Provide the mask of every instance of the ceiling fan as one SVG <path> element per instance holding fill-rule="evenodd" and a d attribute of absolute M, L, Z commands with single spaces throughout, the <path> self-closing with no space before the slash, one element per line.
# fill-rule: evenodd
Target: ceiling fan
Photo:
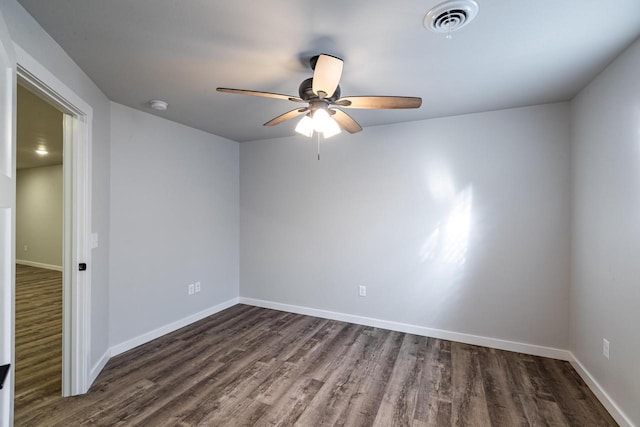
<path fill-rule="evenodd" d="M 343 68 L 343 60 L 334 56 L 326 54 L 321 54 L 311 58 L 311 67 L 314 71 L 313 77 L 305 80 L 299 85 L 299 96 L 294 96 L 268 92 L 218 87 L 217 91 L 222 92 L 279 99 L 308 104 L 307 106 L 297 108 L 278 116 L 264 124 L 264 126 L 273 126 L 301 115 L 305 115 L 296 127 L 296 131 L 310 138 L 314 132 L 322 133 L 325 138 L 335 135 L 343 129 L 350 133 L 360 132 L 363 128 L 350 116 L 340 108 L 373 109 L 399 109 L 420 108 L 422 101 L 420 97 L 389 96 L 359 96 L 341 97 L 341 90 L 339 84 Z"/>

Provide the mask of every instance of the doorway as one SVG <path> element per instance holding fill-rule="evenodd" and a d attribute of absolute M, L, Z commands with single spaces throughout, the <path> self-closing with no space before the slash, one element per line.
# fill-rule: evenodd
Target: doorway
<path fill-rule="evenodd" d="M 91 208 L 91 166 L 90 162 L 91 144 L 91 125 L 93 118 L 92 108 L 72 91 L 53 76 L 36 61 L 22 51 L 18 58 L 17 69 L 17 83 L 62 113 L 62 151 L 63 208 L 62 295 L 62 396 L 70 396 L 86 393 L 91 383 L 93 375 L 90 364 L 90 352 L 91 272 L 90 228 Z M 21 251 L 16 252 L 16 259 L 24 252 L 24 246 Z"/>
<path fill-rule="evenodd" d="M 63 227 L 64 210 L 63 149 L 64 132 L 63 123 L 64 113 L 24 86 L 18 85 L 17 91 L 16 180 L 16 239 L 15 316 L 15 372 L 14 411 L 16 423 L 37 402 L 56 398 L 62 395 L 63 302 L 63 256 L 64 250 Z"/>
<path fill-rule="evenodd" d="M 67 396 L 85 393 L 100 369 L 98 365 L 91 370 L 90 336 L 91 290 L 91 253 L 89 247 L 91 224 L 91 141 L 93 117 L 93 108 L 33 57 L 13 42 L 7 29 L 2 12 L 0 13 L 0 94 L 0 365 L 8 370 L 0 396 L 0 427 L 13 425 L 14 388 L 15 312 L 15 230 L 16 146 L 15 134 L 17 82 L 65 112 L 64 127 L 70 131 L 65 133 L 63 174 L 64 186 L 64 238 L 63 269 L 66 273 L 63 278 L 63 304 L 62 395 Z M 87 267 L 79 271 L 82 264 Z"/>

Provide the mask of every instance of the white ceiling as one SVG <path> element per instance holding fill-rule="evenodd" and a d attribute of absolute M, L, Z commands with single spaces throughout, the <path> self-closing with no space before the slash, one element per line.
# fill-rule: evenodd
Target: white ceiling
<path fill-rule="evenodd" d="M 297 95 L 299 82 L 312 75 L 307 58 L 321 52 L 343 57 L 342 95 L 399 95 L 423 97 L 423 106 L 417 110 L 384 111 L 348 110 L 365 127 L 375 125 L 569 100 L 640 34 L 640 0 L 478 0 L 480 8 L 475 20 L 455 34 L 452 40 L 426 30 L 421 23 L 427 11 L 442 0 L 399 0 L 384 2 L 361 0 L 187 1 L 165 0 L 19 0 L 111 100 L 237 141 L 244 141 L 294 135 L 295 120 L 271 128 L 261 124 L 299 105 L 285 101 L 219 93 L 214 90 L 218 86 L 232 87 Z M 147 101 L 157 98 L 169 102 L 169 110 L 158 113 L 148 108 Z"/>
<path fill-rule="evenodd" d="M 63 113 L 24 87 L 19 85 L 17 95 L 17 169 L 22 169 L 46 166 L 63 164 Z M 42 147 L 48 151 L 48 155 L 40 155 L 35 152 Z"/>

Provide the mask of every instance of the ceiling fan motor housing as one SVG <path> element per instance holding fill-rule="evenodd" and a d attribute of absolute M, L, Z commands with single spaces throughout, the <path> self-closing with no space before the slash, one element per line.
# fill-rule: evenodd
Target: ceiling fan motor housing
<path fill-rule="evenodd" d="M 306 101 L 310 101 L 314 99 L 319 99 L 319 97 L 314 93 L 312 88 L 313 82 L 313 78 L 308 78 L 301 83 L 299 87 L 299 97 Z M 341 93 L 340 86 L 338 85 L 333 95 L 330 97 L 323 98 L 331 102 L 334 102 L 340 98 Z"/>

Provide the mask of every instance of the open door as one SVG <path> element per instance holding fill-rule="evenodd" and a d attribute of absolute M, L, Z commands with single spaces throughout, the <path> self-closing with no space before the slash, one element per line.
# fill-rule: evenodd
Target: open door
<path fill-rule="evenodd" d="M 58 80 L 43 66 L 18 46 L 16 50 L 16 72 L 19 83 L 64 113 L 64 160 L 64 245 L 63 266 L 64 270 L 63 293 L 63 396 L 69 396 L 85 393 L 98 372 L 98 367 L 93 377 L 90 363 L 91 249 L 89 240 L 91 227 L 91 166 L 90 162 L 91 144 L 91 126 L 93 114 L 91 106 Z M 80 264 L 86 265 L 86 271 L 80 270 Z M 14 91 L 17 83 L 14 78 Z M 15 298 L 13 291 L 11 298 Z"/>
<path fill-rule="evenodd" d="M 63 237 L 63 367 L 62 393 L 64 397 L 86 393 L 91 383 L 90 358 L 90 249 L 88 240 L 90 227 L 90 127 L 92 112 L 91 108 L 66 87 L 48 83 L 56 83 L 40 65 L 18 50 L 17 77 L 19 83 L 63 113 L 63 150 L 64 154 L 63 181 L 64 214 Z M 87 266 L 86 271 L 79 268 L 81 263 Z"/>
<path fill-rule="evenodd" d="M 16 62 L 11 39 L 0 9 L 0 365 L 12 364 L 0 394 L 0 427 L 8 427 L 12 425 L 13 415 L 13 361 L 14 321 L 13 308 L 15 270 L 15 237 L 14 232 L 15 210 L 15 155 L 16 141 L 15 137 L 16 87 Z"/>

